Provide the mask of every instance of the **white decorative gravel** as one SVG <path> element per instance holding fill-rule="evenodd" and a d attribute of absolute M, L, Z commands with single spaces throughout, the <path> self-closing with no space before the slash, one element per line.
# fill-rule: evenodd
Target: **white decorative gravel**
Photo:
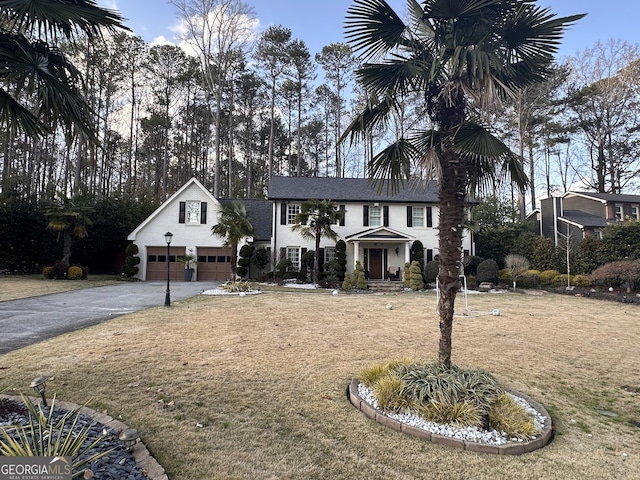
<path fill-rule="evenodd" d="M 236 295 L 241 296 L 250 295 L 254 295 L 262 293 L 262 292 L 258 290 L 254 290 L 245 292 L 232 292 L 227 290 L 221 289 L 213 289 L 209 290 L 206 290 L 201 293 L 204 295 Z"/>
<path fill-rule="evenodd" d="M 483 430 L 476 427 L 468 427 L 460 428 L 445 424 L 441 424 L 428 421 L 418 415 L 411 413 L 399 413 L 385 412 L 384 415 L 405 424 L 422 429 L 431 433 L 458 439 L 468 441 L 492 445 L 503 445 L 510 441 L 515 442 L 523 441 L 515 438 L 507 439 L 505 432 L 499 432 L 494 429 L 490 431 Z M 546 418 L 540 414 L 523 399 L 519 397 L 509 394 L 518 404 L 525 408 L 528 413 L 533 416 L 534 422 L 539 431 L 542 431 Z M 358 386 L 358 393 L 361 399 L 380 412 L 377 402 L 373 394 L 372 390 L 360 383 Z"/>

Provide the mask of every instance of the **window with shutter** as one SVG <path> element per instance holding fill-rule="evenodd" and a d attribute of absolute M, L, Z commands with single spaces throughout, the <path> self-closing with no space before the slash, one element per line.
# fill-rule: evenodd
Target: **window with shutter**
<path fill-rule="evenodd" d="M 185 223 L 186 211 L 186 202 L 183 201 L 179 203 L 179 223 L 183 224 Z"/>

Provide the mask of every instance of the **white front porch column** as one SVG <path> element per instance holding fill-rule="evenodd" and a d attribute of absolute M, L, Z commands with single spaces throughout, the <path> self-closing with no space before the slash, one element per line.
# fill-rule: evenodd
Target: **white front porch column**
<path fill-rule="evenodd" d="M 356 262 L 360 260 L 359 255 L 359 242 L 355 241 L 357 242 L 353 242 L 354 248 L 354 255 L 353 266 L 353 270 L 355 270 L 355 268 Z"/>
<path fill-rule="evenodd" d="M 411 256 L 410 255 L 410 246 L 409 242 L 405 242 L 404 246 L 405 256 L 405 263 L 410 263 Z"/>

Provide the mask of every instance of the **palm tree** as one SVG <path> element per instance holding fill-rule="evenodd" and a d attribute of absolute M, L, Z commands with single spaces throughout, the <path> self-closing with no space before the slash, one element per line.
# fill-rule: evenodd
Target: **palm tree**
<path fill-rule="evenodd" d="M 332 225 L 336 224 L 344 218 L 345 210 L 340 210 L 332 201 L 311 199 L 306 201 L 301 204 L 300 211 L 295 218 L 292 230 L 299 231 L 303 238 L 311 239 L 315 239 L 313 278 L 314 285 L 318 283 L 319 261 L 319 251 L 321 238 L 326 237 L 336 241 L 339 235 L 332 229 Z"/>
<path fill-rule="evenodd" d="M 548 77 L 564 30 L 584 15 L 557 18 L 547 9 L 538 8 L 533 0 L 425 0 L 419 5 L 416 0 L 407 0 L 411 23 L 406 24 L 384 0 L 355 0 L 347 15 L 347 39 L 365 62 L 356 74 L 370 95 L 370 102 L 342 135 L 358 140 L 377 127 L 385 125 L 387 119 L 402 106 L 402 100 L 409 95 L 419 95 L 423 102 L 423 115 L 431 121 L 429 127 L 413 129 L 377 154 L 369 163 L 369 178 L 382 189 L 382 179 L 389 178 L 394 191 L 410 179 L 416 164 L 439 182 L 439 289 L 438 308 L 440 319 L 439 361 L 446 366 L 451 366 L 451 341 L 455 298 L 458 290 L 467 195 L 499 178 L 508 178 L 523 189 L 527 182 L 521 160 L 483 124 L 483 114 L 498 105 L 500 99 Z"/>
<path fill-rule="evenodd" d="M 74 236 L 78 238 L 84 238 L 88 235 L 86 227 L 92 223 L 88 215 L 93 211 L 92 207 L 83 206 L 80 197 L 75 196 L 71 198 L 67 198 L 64 194 L 58 193 L 58 199 L 54 203 L 45 209 L 44 214 L 49 220 L 47 228 L 57 232 L 63 237 L 63 255 L 61 262 L 68 266 L 70 263 L 72 240 Z"/>
<path fill-rule="evenodd" d="M 244 204 L 239 201 L 235 200 L 229 203 L 224 204 L 218 214 L 218 223 L 211 228 L 212 234 L 225 239 L 224 244 L 225 247 L 231 247 L 231 266 L 232 280 L 236 280 L 237 264 L 237 258 L 238 244 L 243 238 L 248 237 L 255 236 L 255 231 L 250 221 L 249 216 Z"/>
<path fill-rule="evenodd" d="M 59 123 L 63 126 L 68 138 L 78 129 L 95 141 L 92 122 L 93 113 L 81 93 L 82 80 L 80 71 L 69 61 L 56 44 L 62 38 L 73 43 L 79 42 L 79 34 L 83 34 L 91 42 L 101 37 L 101 26 L 113 31 L 117 27 L 127 29 L 121 24 L 122 18 L 117 12 L 98 7 L 94 0 L 1 0 L 0 8 L 0 126 L 9 129 L 20 128 L 28 135 L 34 136 L 52 132 Z"/>

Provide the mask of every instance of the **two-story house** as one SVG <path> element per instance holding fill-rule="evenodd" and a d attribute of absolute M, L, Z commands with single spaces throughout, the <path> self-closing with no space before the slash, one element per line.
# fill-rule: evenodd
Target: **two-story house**
<path fill-rule="evenodd" d="M 613 223 L 629 219 L 640 220 L 640 195 L 632 195 L 586 192 L 567 192 L 559 197 L 553 197 L 542 200 L 538 217 L 540 235 L 553 239 L 555 245 L 564 244 L 569 236 L 571 244 L 575 245 L 584 238 L 591 236 L 601 238 L 603 228 Z"/>
<path fill-rule="evenodd" d="M 269 248 L 274 263 L 286 257 L 299 269 L 302 254 L 315 248 L 314 240 L 304 238 L 291 228 L 303 202 L 310 199 L 331 200 L 339 208 L 345 211 L 344 220 L 332 228 L 347 245 L 347 271 L 354 271 L 356 262 L 360 261 L 372 280 L 388 278 L 394 274 L 399 278 L 404 264 L 410 260 L 410 250 L 413 242 L 420 239 L 425 250 L 425 261 L 431 261 L 438 253 L 438 191 L 436 182 L 422 182 L 404 186 L 394 195 L 385 186 L 380 191 L 366 180 L 357 178 L 297 177 L 276 176 L 272 178 L 268 200 L 243 200 L 256 231 L 256 238 L 246 238 L 244 243 Z M 141 260 L 138 277 L 143 280 L 166 280 L 168 250 L 170 275 L 173 280 L 182 280 L 182 267 L 177 260 L 180 256 L 191 253 L 197 257 L 195 280 L 227 280 L 230 275 L 230 249 L 224 246 L 224 239 L 212 235 L 211 231 L 222 205 L 230 200 L 215 198 L 197 179 L 193 178 L 168 199 L 129 235 L 128 239 L 138 245 Z M 320 242 L 322 261 L 326 262 L 335 258 L 335 240 L 322 238 Z M 474 254 L 475 247 L 471 233 L 467 232 L 463 240 L 464 255 Z M 169 231 L 174 234 L 170 248 L 164 241 L 164 234 Z M 476 202 L 469 200 L 470 207 Z"/>
<path fill-rule="evenodd" d="M 421 182 L 417 184 L 406 185 L 395 194 L 385 186 L 380 190 L 365 179 L 357 178 L 289 177 L 274 176 L 271 181 L 269 198 L 273 203 L 273 231 L 271 245 L 274 252 L 278 252 L 279 258 L 288 257 L 297 267 L 305 250 L 315 248 L 314 242 L 303 238 L 291 228 L 302 202 L 309 199 L 331 200 L 340 209 L 345 211 L 344 220 L 332 228 L 347 245 L 347 269 L 352 272 L 357 261 L 361 262 L 370 279 L 383 279 L 398 273 L 410 258 L 410 249 L 414 241 L 420 240 L 425 248 L 425 261 L 431 261 L 438 253 L 438 191 L 436 182 Z M 335 259 L 335 241 L 323 237 L 320 244 L 325 262 Z M 464 236 L 464 254 L 473 254 L 474 248 L 471 232 Z"/>

